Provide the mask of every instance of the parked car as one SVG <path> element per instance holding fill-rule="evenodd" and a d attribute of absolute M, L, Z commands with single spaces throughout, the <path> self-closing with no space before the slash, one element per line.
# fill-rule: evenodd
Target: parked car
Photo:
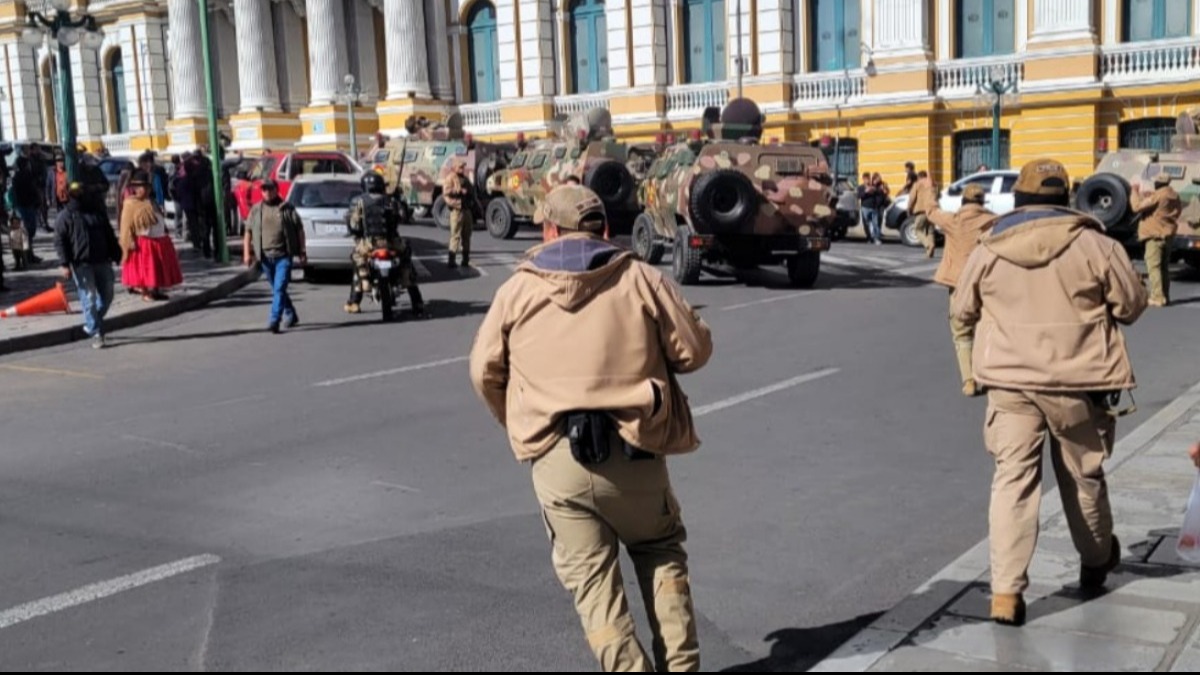
<path fill-rule="evenodd" d="M 1013 189 L 1019 175 L 1019 171 L 1009 170 L 998 170 L 972 174 L 956 181 L 943 191 L 939 198 L 939 207 L 945 211 L 956 212 L 961 206 L 963 191 L 968 184 L 978 184 L 986 191 L 985 206 L 999 216 L 1015 208 Z M 907 213 L 909 195 L 903 195 L 895 198 L 892 205 L 885 214 L 885 228 L 898 230 L 902 242 L 909 246 L 920 247 L 921 243 L 913 229 L 914 221 Z"/>
<path fill-rule="evenodd" d="M 286 200 L 295 207 L 303 222 L 308 252 L 306 271 L 338 269 L 347 270 L 352 268 L 351 256 L 354 246 L 354 241 L 347 228 L 346 217 L 352 199 L 362 193 L 359 176 L 346 174 L 303 174 L 296 177 Z"/>
<path fill-rule="evenodd" d="M 238 203 L 238 214 L 243 220 L 248 217 L 250 208 L 262 199 L 261 184 L 264 179 L 270 177 L 278 183 L 280 196 L 286 199 L 292 184 L 299 176 L 311 174 L 337 174 L 353 176 L 357 181 L 364 168 L 344 152 L 325 151 L 317 152 L 302 151 L 290 153 L 265 153 L 250 167 L 240 167 L 235 175 L 236 185 L 233 189 L 234 196 Z"/>

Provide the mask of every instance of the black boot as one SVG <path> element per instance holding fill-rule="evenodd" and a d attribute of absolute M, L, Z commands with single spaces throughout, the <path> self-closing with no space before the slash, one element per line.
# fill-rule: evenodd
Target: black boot
<path fill-rule="evenodd" d="M 427 318 L 428 314 L 425 308 L 425 304 L 419 287 L 415 285 L 408 288 L 408 292 L 410 299 L 414 316 L 418 318 Z"/>
<path fill-rule="evenodd" d="M 452 251 L 448 253 L 448 259 L 447 266 L 450 268 L 457 268 L 458 266 L 456 259 L 456 254 Z"/>
<path fill-rule="evenodd" d="M 464 249 L 462 256 L 462 266 L 465 267 L 469 266 L 469 251 Z"/>

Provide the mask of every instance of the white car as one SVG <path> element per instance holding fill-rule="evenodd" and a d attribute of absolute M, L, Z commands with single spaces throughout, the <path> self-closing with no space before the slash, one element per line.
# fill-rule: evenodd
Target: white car
<path fill-rule="evenodd" d="M 1013 188 L 1019 176 L 1019 171 L 1011 170 L 999 170 L 976 173 L 963 178 L 953 183 L 943 191 L 939 199 L 939 205 L 942 210 L 956 212 L 961 206 L 963 192 L 968 184 L 978 184 L 986 191 L 985 206 L 999 216 L 1015 209 Z M 922 245 L 913 230 L 913 219 L 908 216 L 908 194 L 895 199 L 885 218 L 885 226 L 891 229 L 899 230 L 901 240 L 908 246 L 918 247 Z"/>
<path fill-rule="evenodd" d="M 346 227 L 346 218 L 352 198 L 362 194 L 359 176 L 350 174 L 305 174 L 296 177 L 286 200 L 294 206 L 304 225 L 308 256 L 306 273 L 316 270 L 346 270 L 354 268 L 351 257 L 354 247 L 354 240 Z"/>

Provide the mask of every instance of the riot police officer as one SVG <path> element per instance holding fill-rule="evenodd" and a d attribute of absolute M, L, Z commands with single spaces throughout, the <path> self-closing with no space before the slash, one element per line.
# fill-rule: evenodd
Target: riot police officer
<path fill-rule="evenodd" d="M 347 313 L 358 314 L 364 291 L 370 289 L 368 261 L 373 250 L 384 248 L 399 253 L 401 286 L 408 290 L 414 315 L 422 318 L 426 315 L 423 298 L 416 282 L 416 275 L 408 245 L 398 234 L 399 215 L 385 193 L 385 182 L 382 176 L 375 172 L 370 172 L 362 177 L 363 194 L 355 198 L 351 203 L 347 218 L 348 229 L 355 238 L 355 247 L 352 257 L 354 264 L 354 274 L 349 298 L 344 308 Z"/>

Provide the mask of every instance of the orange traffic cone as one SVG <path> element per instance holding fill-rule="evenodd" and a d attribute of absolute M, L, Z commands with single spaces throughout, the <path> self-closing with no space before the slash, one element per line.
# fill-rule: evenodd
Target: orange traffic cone
<path fill-rule="evenodd" d="M 69 305 L 62 283 L 56 283 L 55 287 L 21 302 L 14 306 L 0 312 L 0 318 L 9 318 L 59 312 L 69 312 Z"/>

